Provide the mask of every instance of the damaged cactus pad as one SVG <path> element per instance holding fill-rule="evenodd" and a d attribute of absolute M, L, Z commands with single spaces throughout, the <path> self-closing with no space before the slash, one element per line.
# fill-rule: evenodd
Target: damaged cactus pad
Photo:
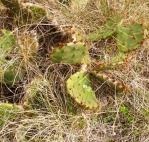
<path fill-rule="evenodd" d="M 125 91 L 129 90 L 128 89 L 128 87 L 126 86 L 121 82 L 111 78 L 109 76 L 102 72 L 97 72 L 94 71 L 90 73 L 92 74 L 98 79 L 102 82 L 108 84 L 111 88 L 115 89 L 120 92 Z"/>

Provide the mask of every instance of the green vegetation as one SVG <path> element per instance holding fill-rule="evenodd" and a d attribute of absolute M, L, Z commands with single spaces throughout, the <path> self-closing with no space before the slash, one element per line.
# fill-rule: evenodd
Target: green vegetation
<path fill-rule="evenodd" d="M 4 123 L 6 126 L 7 122 L 8 121 L 13 121 L 17 116 L 18 115 L 19 117 L 19 112 L 24 110 L 23 109 L 21 106 L 20 106 L 7 103 L 0 103 L 0 121 L 1 119 L 0 124 L 0 128 L 3 128 Z"/>
<path fill-rule="evenodd" d="M 148 38 L 149 28 L 148 16 L 149 10 L 148 5 L 148 1 L 114 1 L 112 3 L 108 0 L 97 0 L 93 1 L 87 0 L 54 0 L 56 1 L 38 0 L 33 3 L 19 0 L 1 0 L 0 7 L 1 14 L 0 17 L 0 105 L 0 141 L 7 142 L 13 141 L 17 142 L 38 141 L 36 142 L 54 141 L 58 142 L 69 141 L 84 142 L 91 141 L 113 141 L 118 142 L 125 141 L 140 142 L 149 140 L 149 101 L 148 70 L 149 42 Z"/>
<path fill-rule="evenodd" d="M 15 39 L 13 33 L 7 30 L 4 29 L 1 31 L 3 35 L 0 37 L 0 48 L 1 56 L 1 60 L 4 60 L 5 58 L 11 51 L 12 50 L 15 43 Z"/>
<path fill-rule="evenodd" d="M 51 55 L 51 59 L 53 62 L 64 63 L 68 63 L 72 64 L 81 62 L 83 59 L 83 58 L 87 56 L 88 49 L 87 48 L 83 43 L 75 43 L 77 44 L 72 43 L 68 43 L 67 45 L 62 47 L 56 48 L 56 49 Z"/>
<path fill-rule="evenodd" d="M 121 52 L 126 52 L 131 51 L 139 47 L 141 41 L 142 41 L 144 37 L 143 33 L 144 35 L 144 29 L 142 25 L 137 23 L 133 23 L 133 24 L 126 25 L 125 27 L 119 27 L 118 32 L 117 39 L 116 37 L 117 41 L 118 47 Z"/>
<path fill-rule="evenodd" d="M 99 29 L 96 31 L 92 33 L 91 33 L 85 37 L 87 38 L 85 39 L 92 41 L 99 41 L 97 40 L 108 38 L 108 37 L 113 35 L 114 33 L 118 31 L 118 27 L 122 24 L 122 18 L 120 16 L 116 16 L 113 18 L 108 18 L 104 26 Z"/>
<path fill-rule="evenodd" d="M 67 81 L 67 89 L 69 93 L 74 99 L 76 102 L 87 108 L 91 109 L 95 109 L 99 106 L 98 105 L 95 95 L 94 90 L 93 92 L 89 79 L 89 75 L 85 72 L 81 71 L 79 72 L 78 72 L 70 77 Z"/>

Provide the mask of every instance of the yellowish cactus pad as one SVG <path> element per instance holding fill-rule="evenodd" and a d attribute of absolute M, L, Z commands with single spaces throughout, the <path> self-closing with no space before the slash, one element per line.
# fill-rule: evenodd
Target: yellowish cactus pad
<path fill-rule="evenodd" d="M 97 100 L 94 92 L 91 86 L 90 80 L 89 78 L 89 74 L 87 72 L 81 71 L 79 72 L 78 72 L 71 76 L 67 81 L 67 88 L 68 92 L 73 99 L 79 104 L 84 107 L 90 109 L 96 109 L 98 106 Z"/>

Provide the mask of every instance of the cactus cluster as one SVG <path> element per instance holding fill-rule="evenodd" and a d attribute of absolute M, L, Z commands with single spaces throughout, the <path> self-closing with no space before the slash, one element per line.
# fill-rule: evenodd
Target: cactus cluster
<path fill-rule="evenodd" d="M 105 26 L 104 26 L 100 29 L 95 32 L 91 33 L 87 35 L 86 39 L 90 41 L 98 41 L 98 40 L 106 38 L 110 36 L 115 36 L 117 45 L 118 50 L 119 48 L 119 53 L 109 61 L 108 61 L 105 63 L 99 65 L 99 70 L 102 69 L 102 70 L 107 69 L 109 69 L 114 68 L 123 63 L 124 63 L 124 61 L 127 56 L 125 55 L 128 51 L 132 51 L 139 47 L 140 44 L 144 37 L 144 29 L 143 25 L 137 23 L 129 24 L 125 24 L 123 23 L 123 19 L 118 16 L 117 16 L 112 20 L 107 19 Z M 103 32 L 103 33 L 101 32 L 102 30 Z M 105 31 L 107 30 L 108 32 Z"/>
<path fill-rule="evenodd" d="M 83 41 L 96 41 L 107 38 L 111 36 L 115 37 L 116 41 L 117 47 L 119 51 L 111 60 L 101 64 L 97 64 L 98 71 L 105 70 L 117 67 L 117 65 L 124 63 L 127 56 L 127 51 L 132 51 L 138 48 L 143 39 L 143 33 L 144 29 L 142 25 L 137 23 L 129 24 L 124 24 L 123 20 L 120 16 L 116 16 L 113 18 L 108 18 L 104 26 L 92 33 L 88 34 L 85 38 L 76 32 L 72 34 L 72 38 L 70 41 L 68 38 L 68 43 L 59 43 L 59 47 L 54 47 L 54 51 L 50 55 L 50 60 L 57 63 L 70 64 L 74 64 L 78 63 L 87 66 L 83 69 L 70 76 L 66 82 L 66 87 L 69 95 L 79 104 L 84 107 L 88 109 L 94 109 L 94 110 L 98 108 L 98 102 L 96 98 L 95 93 L 92 88 L 90 79 L 90 75 L 93 75 L 101 81 L 106 83 L 114 89 L 118 91 L 126 91 L 129 89 L 124 84 L 119 81 L 113 79 L 108 76 L 103 72 L 96 72 L 89 63 L 91 62 L 89 55 L 89 51 L 88 45 Z M 16 0 L 1 0 L 2 4 L 6 7 L 12 12 L 12 16 L 14 20 L 21 24 L 29 24 L 33 23 L 38 22 L 42 19 L 47 15 L 46 10 L 41 7 L 40 6 L 28 3 L 21 3 Z M 48 103 L 48 99 L 40 85 L 45 83 L 43 79 L 35 77 L 26 89 L 26 94 L 25 102 L 34 109 L 41 108 L 41 107 L 45 108 Z M 19 51 L 30 58 L 37 52 L 38 48 L 38 39 L 34 40 L 33 36 L 27 34 L 18 39 L 18 45 Z M 0 50 L 3 56 L 0 57 L 0 64 L 7 63 L 9 62 L 5 59 L 12 49 L 15 43 L 15 39 L 13 33 L 6 30 L 2 30 L 3 35 L 0 39 Z M 14 63 L 3 71 L 4 69 L 0 67 L 0 73 L 1 83 L 12 84 L 20 82 L 20 77 L 17 71 L 17 65 Z"/>
<path fill-rule="evenodd" d="M 137 23 L 130 24 L 126 25 L 123 25 L 123 20 L 118 16 L 117 16 L 113 19 L 108 19 L 105 25 L 105 26 L 98 30 L 94 33 L 92 33 L 86 36 L 86 40 L 91 41 L 98 41 L 98 40 L 106 38 L 113 35 L 116 36 L 117 48 L 118 46 L 119 51 L 111 60 L 105 63 L 99 64 L 96 67 L 98 71 L 103 70 L 111 69 L 116 67 L 119 65 L 124 63 L 127 58 L 127 53 L 128 51 L 132 51 L 137 48 L 138 48 L 140 44 L 143 39 L 143 33 L 144 29 L 142 25 Z M 70 77 L 67 81 L 67 88 L 68 92 L 72 97 L 78 103 L 86 108 L 93 109 L 97 108 L 99 106 L 94 102 L 97 102 L 94 95 L 92 90 L 91 90 L 90 86 L 86 88 L 86 90 L 82 87 L 85 82 L 86 79 L 88 83 L 89 81 L 89 72 L 101 81 L 106 83 L 114 89 L 121 92 L 122 91 L 129 91 L 128 87 L 121 82 L 113 79 L 105 74 L 104 72 L 98 72 L 91 68 L 88 72 L 84 73 L 82 71 L 78 72 Z M 95 100 L 93 101 L 89 101 L 88 103 L 88 98 L 90 98 L 86 96 L 91 96 L 90 100 Z M 92 91 L 89 93 L 86 91 L 88 90 Z M 90 105 L 94 103 L 94 107 Z M 83 77 L 86 78 L 84 80 Z M 88 76 L 86 77 L 83 76 Z"/>

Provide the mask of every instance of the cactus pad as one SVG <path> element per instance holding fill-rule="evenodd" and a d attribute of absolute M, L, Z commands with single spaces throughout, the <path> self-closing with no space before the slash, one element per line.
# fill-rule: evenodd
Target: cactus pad
<path fill-rule="evenodd" d="M 122 21 L 121 17 L 117 16 L 116 15 L 113 19 L 111 18 L 110 18 L 106 21 L 105 26 L 102 27 L 94 32 L 87 35 L 86 38 L 88 40 L 93 41 L 97 41 L 101 39 L 104 39 L 112 35 L 116 32 L 117 28 L 122 22 Z"/>
<path fill-rule="evenodd" d="M 24 110 L 23 109 L 21 106 L 13 104 L 5 103 L 0 103 L 0 129 L 4 124 L 6 119 L 10 120 L 11 121 L 15 119 L 17 115 L 18 117 L 19 113 L 16 113 Z"/>
<path fill-rule="evenodd" d="M 11 85 L 14 84 L 18 83 L 20 80 L 20 73 L 18 71 L 18 66 L 17 68 L 18 64 L 16 63 L 11 63 L 13 64 L 9 65 L 10 66 L 5 69 L 4 67 L 2 74 L 0 76 L 2 79 L 2 81 L 0 82 Z"/>
<path fill-rule="evenodd" d="M 27 22 L 28 23 L 32 23 L 41 21 L 47 14 L 45 8 L 41 6 L 35 4 L 29 3 L 23 3 L 22 5 L 23 9 L 20 10 L 20 14 L 19 14 L 23 21 Z"/>
<path fill-rule="evenodd" d="M 22 24 L 28 24 L 36 22 L 38 22 L 42 19 L 47 15 L 46 10 L 42 7 L 41 6 L 30 3 L 21 3 L 17 1 L 19 0 L 1 0 L 2 4 L 6 7 L 10 9 L 12 17 L 16 17 L 15 18 L 17 22 L 17 23 Z"/>
<path fill-rule="evenodd" d="M 116 40 L 117 38 L 117 43 L 118 47 L 121 52 L 126 52 L 134 50 L 139 47 L 140 43 L 143 39 L 144 35 L 143 36 L 144 29 L 142 25 L 137 23 L 133 23 L 135 24 L 131 24 L 124 26 L 120 26 L 118 32 L 117 36 Z"/>
<path fill-rule="evenodd" d="M 4 82 L 7 84 L 15 84 L 19 82 L 20 80 L 20 78 L 17 72 L 18 71 L 12 70 L 6 70 L 4 73 Z"/>
<path fill-rule="evenodd" d="M 20 9 L 20 5 L 18 1 L 19 0 L 1 0 L 1 2 L 3 5 L 11 10 L 11 12 L 15 13 Z"/>
<path fill-rule="evenodd" d="M 13 47 L 15 43 L 15 39 L 13 33 L 9 31 L 4 29 L 3 31 L 2 29 L 2 33 L 3 35 L 4 36 L 0 37 L 0 52 L 1 54 L 0 58 L 3 59 L 7 56 L 10 51 L 11 53 L 12 47 Z"/>
<path fill-rule="evenodd" d="M 115 89 L 120 92 L 125 91 L 129 90 L 128 89 L 128 87 L 126 86 L 121 82 L 111 78 L 103 72 L 98 72 L 98 73 L 94 71 L 92 71 L 91 74 L 92 74 L 97 78 L 104 83 L 108 84 L 111 88 Z"/>
<path fill-rule="evenodd" d="M 79 104 L 84 107 L 90 109 L 96 109 L 98 106 L 97 100 L 94 92 L 92 89 L 89 78 L 89 74 L 85 72 L 81 71 L 79 72 L 78 72 L 71 76 L 67 81 L 67 88 L 68 92 L 73 99 Z"/>
<path fill-rule="evenodd" d="M 55 48 L 57 49 L 51 54 L 50 58 L 53 62 L 62 63 L 70 63 L 70 64 L 82 62 L 84 58 L 86 58 L 88 54 L 88 50 L 86 46 L 85 47 L 84 43 L 79 42 L 75 44 L 74 43 L 70 43 L 62 47 Z"/>
<path fill-rule="evenodd" d="M 30 10 L 32 15 L 33 21 L 34 23 L 34 21 L 38 21 L 42 19 L 46 16 L 46 10 L 44 8 L 34 5 L 32 6 L 31 6 L 29 10 Z"/>
<path fill-rule="evenodd" d="M 99 65 L 98 69 L 101 70 L 111 69 L 116 67 L 124 63 L 125 57 L 126 59 L 126 54 L 122 52 L 120 52 L 112 58 L 110 59 L 112 60 L 105 62 L 107 63 L 99 64 Z"/>

